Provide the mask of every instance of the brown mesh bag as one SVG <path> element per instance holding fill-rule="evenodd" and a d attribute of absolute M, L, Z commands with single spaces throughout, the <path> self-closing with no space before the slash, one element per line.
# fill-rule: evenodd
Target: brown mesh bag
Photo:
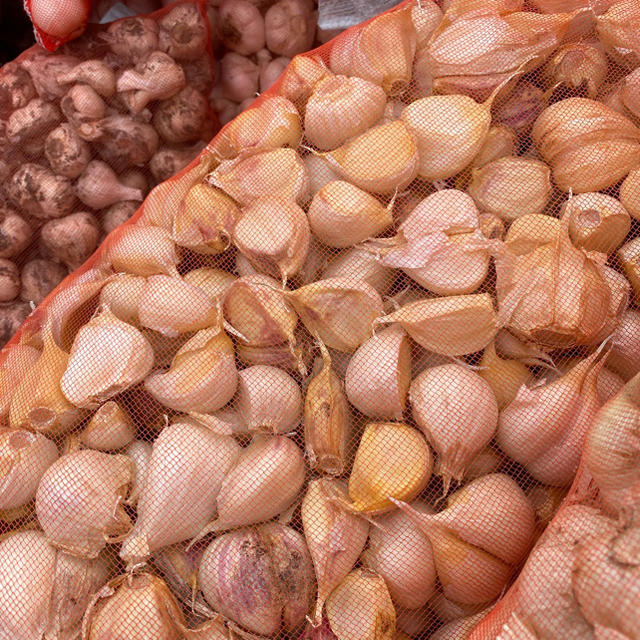
<path fill-rule="evenodd" d="M 223 129 L 187 168 L 152 191 L 134 217 L 109 235 L 96 253 L 47 297 L 2 352 L 1 443 L 0 639 L 303 638 L 316 640 L 638 638 L 640 602 L 638 503 L 639 358 L 636 254 L 640 137 L 635 80 L 640 5 L 626 0 L 589 7 L 577 0 L 561 14 L 553 2 L 450 2 L 444 9 L 422 0 L 406 3 L 293 60 L 273 89 Z"/>

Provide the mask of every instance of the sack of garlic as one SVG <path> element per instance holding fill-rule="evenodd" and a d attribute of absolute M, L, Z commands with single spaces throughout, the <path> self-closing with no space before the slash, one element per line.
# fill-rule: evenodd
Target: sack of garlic
<path fill-rule="evenodd" d="M 113 231 L 90 259 L 32 313 L 0 356 L 0 640 L 615 640 L 640 640 L 640 102 L 636 91 L 640 69 L 640 6 L 633 0 L 406 0 L 393 9 L 286 63 L 280 79 L 223 129 L 189 166 L 151 191 L 133 217 Z M 168 58 L 190 60 L 185 32 L 142 22 L 139 36 L 115 29 L 104 46 L 123 51 L 125 40 L 152 47 L 147 61 L 113 74 L 133 114 L 126 126 L 110 110 L 91 120 L 79 107 L 88 87 L 108 102 L 107 84 L 82 81 L 61 107 L 69 140 L 129 145 L 151 128 L 176 140 L 188 127 L 176 114 L 195 105 Z M 262 10 L 270 23 L 296 24 L 315 9 L 312 0 L 225 0 L 210 7 L 227 41 L 245 51 Z M 26 171 L 50 171 L 33 163 L 33 110 L 23 110 L 15 82 L 9 89 L 0 83 L 0 119 L 9 100 L 6 135 L 23 141 Z M 47 207 L 24 196 L 24 178 L 6 181 L 8 198 L 21 197 L 35 220 L 48 216 L 60 179 L 47 189 Z M 107 197 L 70 169 L 76 195 L 90 209 Z M 86 163 L 107 180 L 112 157 L 106 152 Z M 126 198 L 138 198 L 141 187 L 125 179 Z M 170 100 L 176 112 L 154 111 Z M 50 108 L 41 118 L 62 117 Z"/>

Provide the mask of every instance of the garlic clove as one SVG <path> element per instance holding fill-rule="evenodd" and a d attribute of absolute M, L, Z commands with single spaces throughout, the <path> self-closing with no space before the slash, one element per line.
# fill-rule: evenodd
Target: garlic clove
<path fill-rule="evenodd" d="M 279 94 L 294 103 L 303 115 L 307 100 L 313 91 L 313 87 L 323 78 L 332 75 L 320 56 L 309 55 L 295 55 L 281 76 L 279 90 Z"/>
<path fill-rule="evenodd" d="M 607 77 L 608 64 L 604 48 L 598 40 L 568 43 L 560 47 L 548 61 L 544 68 L 551 87 L 563 86 L 576 90 L 586 85 L 588 98 L 595 98 L 600 87 Z"/>
<path fill-rule="evenodd" d="M 235 409 L 228 407 L 219 410 L 212 414 L 204 414 L 196 412 L 189 412 L 189 417 L 197 423 L 203 425 L 211 432 L 220 435 L 238 435 L 250 433 L 246 423 Z"/>
<path fill-rule="evenodd" d="M 617 257 L 623 268 L 624 272 L 632 287 L 636 304 L 640 301 L 640 239 L 634 238 L 620 247 L 616 253 Z"/>
<path fill-rule="evenodd" d="M 623 181 L 620 187 L 619 198 L 621 203 L 634 219 L 640 219 L 640 169 L 635 168 L 631 170 Z"/>
<path fill-rule="evenodd" d="M 527 214 L 514 220 L 510 225 L 505 237 L 505 243 L 509 250 L 516 255 L 522 255 L 530 253 L 537 248 L 546 244 L 554 240 L 557 235 L 561 232 L 561 224 L 559 219 L 545 214 Z"/>
<path fill-rule="evenodd" d="M 512 402 L 521 386 L 525 384 L 530 384 L 533 380 L 533 376 L 530 370 L 521 362 L 515 359 L 501 358 L 496 352 L 495 341 L 485 348 L 480 364 L 479 374 L 490 386 L 496 398 L 498 409 L 502 409 Z"/>
<path fill-rule="evenodd" d="M 373 287 L 382 297 L 389 292 L 396 277 L 396 273 L 391 269 L 383 266 L 376 256 L 363 247 L 356 246 L 348 249 L 332 258 L 321 272 L 321 278 L 326 279 L 340 277 L 348 278 L 354 281 L 364 281 Z"/>
<path fill-rule="evenodd" d="M 140 298 L 145 287 L 146 281 L 145 277 L 124 273 L 114 274 L 114 277 L 101 288 L 99 300 L 101 304 L 109 308 L 113 314 L 123 321 L 133 325 L 139 326 L 138 308 Z"/>
<path fill-rule="evenodd" d="M 3 357 L 3 361 L 0 367 L 0 419 L 5 419 L 9 413 L 12 398 L 21 381 L 27 373 L 36 363 L 40 356 L 40 351 L 34 347 L 23 344 L 16 344 L 5 348 L 6 353 Z"/>
<path fill-rule="evenodd" d="M 152 451 L 152 445 L 145 441 L 139 440 L 135 440 L 127 446 L 124 452 L 132 461 L 132 475 L 131 490 L 125 503 L 134 507 L 137 503 L 146 481 L 148 466 Z"/>
<path fill-rule="evenodd" d="M 111 451 L 124 448 L 134 440 L 136 432 L 136 428 L 130 417 L 117 402 L 110 400 L 98 408 L 87 425 L 79 435 L 80 441 L 89 448 L 104 451 Z"/>
<path fill-rule="evenodd" d="M 183 276 L 184 281 L 191 285 L 198 287 L 206 294 L 212 303 L 215 303 L 222 300 L 226 292 L 229 288 L 236 280 L 236 276 L 221 269 L 210 267 L 202 267 L 190 271 Z"/>
<path fill-rule="evenodd" d="M 329 182 L 340 179 L 339 177 L 332 169 L 327 159 L 320 155 L 309 154 L 303 158 L 307 171 L 310 185 L 309 190 L 310 195 L 312 196 Z"/>
<path fill-rule="evenodd" d="M 237 357 L 239 361 L 248 366 L 255 365 L 262 365 L 275 366 L 291 372 L 297 372 L 306 377 L 307 373 L 310 353 L 304 347 L 300 347 L 285 343 L 274 346 L 258 347 L 237 343 Z"/>

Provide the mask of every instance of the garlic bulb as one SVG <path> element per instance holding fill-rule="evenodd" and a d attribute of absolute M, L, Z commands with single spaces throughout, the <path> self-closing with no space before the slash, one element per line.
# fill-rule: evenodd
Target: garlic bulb
<path fill-rule="evenodd" d="M 393 221 L 390 209 L 368 193 L 346 181 L 336 180 L 328 183 L 315 193 L 309 208 L 308 215 L 311 230 L 316 238 L 328 246 L 338 248 L 350 247 L 383 232 Z"/>
<path fill-rule="evenodd" d="M 311 558 L 301 534 L 290 528 L 277 523 L 268 523 L 254 529 L 246 529 L 228 533 L 216 538 L 207 548 L 202 558 L 198 573 L 198 583 L 207 601 L 214 609 L 252 633 L 273 637 L 296 629 L 304 620 L 313 592 L 313 572 Z"/>
<path fill-rule="evenodd" d="M 216 511 L 216 499 L 224 478 L 237 461 L 241 450 L 238 444 L 230 437 L 217 435 L 202 426 L 179 422 L 164 428 L 155 440 L 137 507 L 138 519 L 122 546 L 120 554 L 130 566 L 144 561 L 157 549 L 192 538 L 212 519 Z"/>
<path fill-rule="evenodd" d="M 135 506 L 144 487 L 150 459 L 152 452 L 152 444 L 141 440 L 134 440 L 126 449 L 124 452 L 132 461 L 132 475 L 131 490 L 127 498 L 126 503 L 130 505 Z"/>
<path fill-rule="evenodd" d="M 357 349 L 350 360 L 345 377 L 345 387 L 348 399 L 356 408 L 370 418 L 397 420 L 402 418 L 411 379 L 411 355 L 408 337 L 400 325 L 392 325 L 367 340 Z"/>
<path fill-rule="evenodd" d="M 152 369 L 154 357 L 153 351 L 149 342 L 139 330 L 116 317 L 108 308 L 104 308 L 78 331 L 72 346 L 68 364 L 61 379 L 60 387 L 65 397 L 76 406 L 86 408 L 94 408 L 119 393 L 143 380 Z"/>
<path fill-rule="evenodd" d="M 62 456 L 51 465 L 44 474 L 39 484 L 36 495 L 36 512 L 40 525 L 50 541 L 58 548 L 82 557 L 95 558 L 111 539 L 127 533 L 132 525 L 122 503 L 127 494 L 131 480 L 131 461 L 124 455 L 112 455 L 92 450 L 81 450 Z"/>
<path fill-rule="evenodd" d="M 102 305 L 109 308 L 111 312 L 121 320 L 130 324 L 138 326 L 139 322 L 138 311 L 139 301 L 146 284 L 146 280 L 144 277 L 125 273 L 114 274 L 112 279 L 104 285 L 100 292 L 99 300 Z"/>
<path fill-rule="evenodd" d="M 390 291 L 396 276 L 393 270 L 382 265 L 380 261 L 370 252 L 366 248 L 356 246 L 342 252 L 330 259 L 321 273 L 321 278 L 326 279 L 339 277 L 348 278 L 354 281 L 363 281 L 374 287 L 382 297 Z"/>
<path fill-rule="evenodd" d="M 5 419 L 9 413 L 12 398 L 21 381 L 30 369 L 31 370 L 38 360 L 40 356 L 40 351 L 34 347 L 24 344 L 16 344 L 4 348 L 3 360 L 0 366 L 0 419 Z"/>
<path fill-rule="evenodd" d="M 233 396 L 237 387 L 237 372 L 232 341 L 220 327 L 216 326 L 196 332 L 176 353 L 168 370 L 154 372 L 145 379 L 144 387 L 161 404 L 177 411 L 206 413 L 215 411 L 225 405 Z"/>
<path fill-rule="evenodd" d="M 345 499 L 346 489 L 342 481 L 325 478 L 310 480 L 301 507 L 301 515 L 305 538 L 312 559 L 318 586 L 316 603 L 313 618 L 314 624 L 319 625 L 322 619 L 324 604 L 329 595 L 347 575 L 351 571 L 366 543 L 369 530 L 369 522 L 346 510 L 335 500 L 336 496 Z"/>
<path fill-rule="evenodd" d="M 235 405 L 236 412 L 249 431 L 263 431 L 275 434 L 287 433 L 296 429 L 299 423 L 302 410 L 302 397 L 299 386 L 291 376 L 278 367 L 256 365 L 245 369 L 239 372 L 237 394 Z"/>
<path fill-rule="evenodd" d="M 448 492 L 451 481 L 461 482 L 469 464 L 489 443 L 496 431 L 498 420 L 498 408 L 495 396 L 490 386 L 480 375 L 457 364 L 449 364 L 426 369 L 411 382 L 409 394 L 413 417 L 437 455 L 434 472 L 443 478 L 444 494 Z"/>
<path fill-rule="evenodd" d="M 258 271 L 263 272 L 275 277 L 281 277 L 284 282 L 300 271 L 309 251 L 310 237 L 310 229 L 306 214 L 296 203 L 281 197 L 264 196 L 254 200 L 252 204 L 243 209 L 242 216 L 236 225 L 233 235 L 233 241 L 240 251 Z"/>
<path fill-rule="evenodd" d="M 530 253 L 539 247 L 551 243 L 561 232 L 561 223 L 559 219 L 549 215 L 541 214 L 526 214 L 513 220 L 510 225 L 505 237 L 505 243 L 507 248 L 514 254 L 518 256 Z"/>
<path fill-rule="evenodd" d="M 428 539 L 404 512 L 398 511 L 376 517 L 376 523 L 380 526 L 371 528 L 368 545 L 361 558 L 364 565 L 384 578 L 395 606 L 416 609 L 425 605 L 434 593 L 436 584 L 436 571 L 431 546 Z M 420 512 L 431 513 L 431 508 L 418 502 L 413 502 L 412 507 Z"/>
<path fill-rule="evenodd" d="M 111 400 L 100 406 L 79 436 L 81 442 L 90 448 L 106 451 L 121 449 L 130 444 L 135 439 L 136 428 L 130 417 L 117 402 Z"/>
<path fill-rule="evenodd" d="M 0 472 L 0 507 L 1 511 L 16 509 L 25 505 L 33 499 L 40 480 L 47 469 L 58 457 L 58 451 L 54 443 L 40 433 L 33 433 L 23 430 L 17 430 L 1 429 L 0 434 L 0 458 L 3 462 Z"/>
<path fill-rule="evenodd" d="M 305 136 L 310 143 L 321 150 L 335 149 L 348 140 L 364 132 L 381 118 L 386 104 L 386 94 L 380 86 L 362 78 L 342 75 L 326 76 L 316 84 L 306 104 L 304 123 Z"/>

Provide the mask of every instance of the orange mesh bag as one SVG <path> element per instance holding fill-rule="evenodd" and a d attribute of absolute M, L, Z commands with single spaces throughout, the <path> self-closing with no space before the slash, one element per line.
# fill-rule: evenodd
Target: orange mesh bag
<path fill-rule="evenodd" d="M 635 75 L 640 6 L 627 0 L 591 7 L 577 0 L 561 14 L 553 2 L 451 1 L 444 7 L 422 0 L 403 4 L 292 60 L 275 86 L 219 132 L 195 162 L 151 192 L 133 218 L 109 234 L 96 253 L 46 298 L 2 352 L 0 408 L 2 458 L 0 568 L 0 639 L 81 638 L 85 640 L 174 638 L 347 640 L 638 639 L 639 377 L 637 236 L 640 135 Z"/>

